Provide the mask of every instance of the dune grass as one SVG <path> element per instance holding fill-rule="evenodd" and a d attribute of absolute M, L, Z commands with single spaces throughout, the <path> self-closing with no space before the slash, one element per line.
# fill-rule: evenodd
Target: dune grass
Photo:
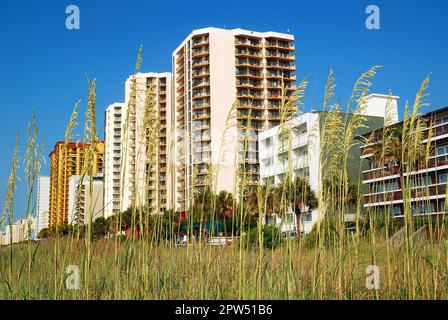
<path fill-rule="evenodd" d="M 186 233 L 191 237 L 194 224 L 199 224 L 198 240 L 185 247 L 176 247 L 174 237 L 181 235 L 177 215 L 170 211 L 162 213 L 158 205 L 146 208 L 138 205 L 140 197 L 145 204 L 147 193 L 140 195 L 134 185 L 131 230 L 135 229 L 139 220 L 144 237 L 93 239 L 91 223 L 82 236 L 76 232 L 64 237 L 57 232 L 55 237 L 38 243 L 29 240 L 25 243 L 0 248 L 0 299 L 341 299 L 447 299 L 448 265 L 445 216 L 435 219 L 414 219 L 410 202 L 411 179 L 401 174 L 405 216 L 403 223 L 405 230 L 403 245 L 396 245 L 388 239 L 399 228 L 391 217 L 391 207 L 385 207 L 383 213 L 365 212 L 361 202 L 362 187 L 355 190 L 356 232 L 346 233 L 344 218 L 354 201 L 347 168 L 351 149 L 361 147 L 355 133 L 365 125 L 366 98 L 379 67 L 373 67 L 360 76 L 344 110 L 354 115 L 348 119 L 342 109 L 340 100 L 336 99 L 334 73 L 330 71 L 322 109 L 327 111 L 320 129 L 319 179 L 321 187 L 315 196 L 320 218 L 309 236 L 291 240 L 273 239 L 276 245 L 266 246 L 268 234 L 263 225 L 267 211 L 283 216 L 295 205 L 306 203 L 309 195 L 306 187 L 296 185 L 291 162 L 283 184 L 273 191 L 270 186 L 252 185 L 246 181 L 250 176 L 244 166 L 239 166 L 234 178 L 237 182 L 232 196 L 217 193 L 216 183 L 220 170 L 219 162 L 206 178 L 210 185 L 209 192 L 194 192 L 191 196 L 191 214 L 187 220 L 192 229 Z M 403 163 L 413 160 L 427 162 L 432 152 L 431 146 L 425 146 L 421 139 L 422 122 L 419 111 L 424 102 L 429 81 L 428 77 L 417 94 L 412 112 L 407 107 L 400 139 L 387 129 L 390 119 L 386 116 L 382 144 L 375 151 L 379 165 L 393 161 Z M 145 114 L 142 125 L 146 130 L 144 154 L 149 168 L 156 166 L 158 142 L 158 126 L 151 92 L 140 92 L 133 76 L 124 136 L 129 137 L 128 126 L 135 125 L 136 101 L 145 101 Z M 84 142 L 91 143 L 85 154 L 83 176 L 92 184 L 94 172 L 93 165 L 96 150 L 95 105 L 95 81 L 89 82 L 88 110 L 86 114 Z M 286 124 L 294 113 L 299 113 L 307 85 L 306 78 L 293 96 L 287 96 L 283 90 L 280 110 L 283 142 L 291 154 L 291 135 Z M 227 234 L 233 241 L 232 246 L 218 248 L 207 245 L 203 240 L 203 222 L 229 219 Z M 39 150 L 32 141 L 37 141 L 37 126 L 34 119 L 28 151 L 27 184 L 30 191 L 28 208 L 33 208 L 32 189 L 40 168 Z M 13 207 L 18 151 L 16 147 L 1 223 L 13 221 Z M 81 274 L 80 290 L 68 290 L 65 285 L 68 265 L 79 266 Z M 371 290 L 366 287 L 366 268 L 372 264 L 380 269 L 380 288 Z M 428 222 L 433 236 L 428 239 L 415 239 L 413 234 L 420 221 Z M 71 140 L 77 123 L 78 102 L 67 125 L 66 140 Z M 250 113 L 246 126 L 243 152 L 247 153 L 252 123 Z M 227 119 L 229 132 L 236 125 L 235 114 L 236 102 Z M 135 70 L 139 72 L 142 62 L 142 53 L 140 49 Z M 118 231 L 122 218 L 121 213 L 112 226 Z M 122 156 L 122 173 L 126 168 L 126 157 Z M 227 130 L 223 134 L 223 144 L 228 143 Z M 251 233 L 256 235 L 255 241 L 251 240 Z M 372 144 L 368 138 L 365 145 Z"/>

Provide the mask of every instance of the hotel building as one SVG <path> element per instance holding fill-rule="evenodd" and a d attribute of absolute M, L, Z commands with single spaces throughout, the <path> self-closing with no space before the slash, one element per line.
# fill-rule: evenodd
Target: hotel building
<path fill-rule="evenodd" d="M 377 213 L 388 213 L 392 216 L 398 218 L 404 218 L 404 198 L 410 201 L 409 207 L 415 216 L 434 216 L 439 214 L 446 213 L 445 203 L 446 195 L 446 188 L 448 181 L 448 106 L 425 114 L 420 117 L 424 122 L 424 128 L 422 132 L 422 142 L 425 147 L 430 144 L 429 159 L 417 160 L 410 166 L 406 161 L 400 166 L 396 163 L 382 166 L 375 157 L 375 148 L 382 139 L 382 129 L 363 135 L 367 139 L 373 135 L 373 140 L 361 147 L 361 157 L 365 163 L 365 169 L 362 173 L 363 184 L 365 185 L 364 206 L 368 212 Z M 405 185 L 405 198 L 400 180 L 400 167 Z M 396 127 L 401 130 L 403 122 L 391 126 L 390 128 Z M 428 135 L 431 128 L 431 136 Z"/>
<path fill-rule="evenodd" d="M 138 206 L 148 206 L 154 212 L 162 212 L 168 208 L 171 190 L 167 186 L 170 179 L 170 172 L 168 164 L 169 141 L 171 126 L 171 73 L 140 73 L 135 76 L 135 97 L 131 97 L 133 92 L 134 75 L 128 78 L 125 85 L 125 103 L 116 103 L 109 106 L 105 114 L 105 150 L 104 203 L 106 217 L 120 213 L 131 207 L 134 202 Z M 152 125 L 156 123 L 157 136 L 155 141 L 149 141 L 147 124 L 145 124 L 145 105 L 150 99 L 154 111 Z M 153 159 L 148 159 L 148 155 L 152 155 Z"/>
<path fill-rule="evenodd" d="M 320 146 L 320 138 L 322 129 L 324 112 L 314 111 L 296 116 L 283 125 L 290 132 L 291 144 L 283 142 L 280 135 L 280 126 L 270 129 L 259 134 L 260 180 L 262 184 L 272 184 L 277 185 L 284 182 L 285 176 L 291 175 L 293 179 L 299 177 L 308 180 L 311 189 L 317 196 L 320 189 L 320 175 L 319 160 L 321 151 Z M 371 94 L 366 99 L 367 108 L 365 113 L 366 119 L 366 128 L 357 129 L 356 134 L 360 135 L 372 130 L 383 126 L 387 101 L 387 95 Z M 353 182 L 359 181 L 360 155 L 360 148 L 352 148 L 348 167 L 349 179 Z M 318 218 L 318 209 L 304 211 L 302 215 L 301 228 L 300 232 L 307 234 L 311 231 Z M 297 223 L 295 215 L 291 213 L 288 217 L 284 217 L 286 221 L 291 221 L 286 225 L 282 224 L 282 231 L 297 231 Z M 394 120 L 397 116 L 397 97 L 392 97 L 390 105 Z M 342 113 L 342 117 L 349 119 L 352 115 Z"/>
<path fill-rule="evenodd" d="M 91 182 L 89 177 L 85 177 L 81 180 L 81 176 L 72 175 L 69 180 L 69 201 L 68 224 L 86 225 L 100 217 L 104 217 L 103 194 L 104 194 L 103 185 L 103 175 L 94 176 Z"/>
<path fill-rule="evenodd" d="M 49 227 L 53 227 L 57 225 L 62 225 L 68 222 L 69 200 L 69 180 L 72 175 L 82 175 L 84 164 L 85 151 L 89 144 L 69 142 L 65 145 L 65 141 L 59 141 L 55 146 L 53 151 L 50 154 L 50 194 L 49 217 Z M 104 143 L 100 140 L 96 145 L 96 150 L 93 165 L 93 171 L 95 175 L 103 171 Z"/>
<path fill-rule="evenodd" d="M 257 32 L 239 29 L 229 30 L 213 28 L 194 30 L 179 46 L 172 54 L 173 76 L 173 124 L 175 132 L 175 160 L 173 182 L 173 201 L 177 210 L 188 210 L 194 189 L 210 186 L 210 176 L 213 177 L 217 191 L 225 190 L 233 193 L 238 185 L 237 172 L 244 172 L 248 184 L 257 184 L 259 177 L 258 140 L 258 132 L 277 126 L 280 122 L 280 106 L 282 98 L 282 86 L 286 92 L 285 96 L 290 96 L 296 89 L 294 85 L 295 79 L 294 35 L 272 32 Z"/>
<path fill-rule="evenodd" d="M 48 228 L 49 224 L 49 214 L 50 192 L 50 176 L 41 176 L 38 178 L 37 193 L 37 208 L 36 231 L 37 236 L 42 229 Z"/>

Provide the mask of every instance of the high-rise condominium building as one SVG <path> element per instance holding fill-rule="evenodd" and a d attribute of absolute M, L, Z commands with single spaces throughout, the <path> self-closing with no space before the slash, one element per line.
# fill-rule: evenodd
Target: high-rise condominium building
<path fill-rule="evenodd" d="M 42 229 L 48 228 L 49 222 L 49 214 L 50 192 L 50 176 L 41 176 L 38 178 L 37 195 L 37 208 L 36 231 L 37 236 Z"/>
<path fill-rule="evenodd" d="M 104 192 L 103 187 L 103 175 L 93 176 L 91 181 L 90 177 L 83 177 L 74 175 L 69 178 L 69 200 L 68 223 L 71 224 L 85 225 L 90 223 L 90 221 L 94 221 L 98 218 L 104 216 L 103 196 Z"/>
<path fill-rule="evenodd" d="M 49 220 L 49 227 L 53 227 L 57 224 L 62 225 L 68 222 L 69 196 L 69 180 L 72 175 L 83 175 L 85 153 L 86 149 L 90 147 L 89 144 L 85 144 L 72 142 L 65 143 L 63 140 L 55 144 L 54 150 L 50 154 L 50 197 Z M 96 150 L 93 162 L 93 175 L 103 172 L 104 144 L 101 140 L 96 143 Z"/>
<path fill-rule="evenodd" d="M 280 108 L 282 97 L 289 96 L 295 91 L 294 35 L 272 32 L 256 32 L 239 29 L 227 30 L 212 28 L 194 30 L 173 53 L 173 120 L 175 132 L 176 156 L 173 199 L 178 210 L 187 210 L 194 190 L 210 185 L 210 176 L 216 175 L 215 186 L 217 190 L 235 191 L 239 177 L 235 172 L 243 172 L 246 176 L 245 181 L 249 184 L 256 184 L 259 178 L 258 145 L 258 132 L 278 125 L 280 121 Z"/>
<path fill-rule="evenodd" d="M 105 188 L 104 203 L 106 217 L 119 213 L 131 207 L 134 203 L 138 206 L 148 206 L 154 214 L 162 212 L 167 208 L 171 190 L 167 186 L 170 176 L 168 161 L 169 139 L 171 127 L 171 73 L 140 73 L 127 79 L 125 87 L 125 103 L 115 103 L 107 108 L 105 118 L 105 151 L 106 167 L 104 180 Z"/>

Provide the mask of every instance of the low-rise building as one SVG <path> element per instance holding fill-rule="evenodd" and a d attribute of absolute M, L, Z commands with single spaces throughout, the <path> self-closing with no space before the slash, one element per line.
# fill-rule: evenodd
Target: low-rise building
<path fill-rule="evenodd" d="M 429 154 L 425 154 L 423 158 L 417 158 L 410 163 L 406 161 L 390 161 L 378 159 L 378 153 L 374 151 L 382 143 L 384 130 L 380 129 L 365 134 L 364 138 L 369 140 L 367 144 L 361 146 L 361 158 L 365 164 L 362 174 L 362 181 L 365 186 L 364 206 L 367 211 L 374 214 L 386 213 L 396 218 L 404 218 L 404 201 L 408 204 L 414 216 L 427 216 L 432 217 L 446 213 L 446 189 L 448 181 L 448 106 L 425 114 L 421 116 L 423 127 L 420 138 L 425 150 L 429 150 Z M 389 131 L 394 130 L 403 130 L 403 121 L 388 127 Z"/>
<path fill-rule="evenodd" d="M 278 185 L 284 182 L 285 176 L 290 175 L 293 179 L 299 177 L 308 181 L 311 189 L 317 195 L 321 186 L 319 167 L 320 155 L 320 137 L 322 130 L 324 111 L 314 111 L 296 116 L 282 126 L 277 126 L 259 134 L 260 180 L 261 184 L 271 184 Z M 360 135 L 372 130 L 383 126 L 388 96 L 373 94 L 366 97 L 367 108 L 365 112 L 366 120 L 366 127 L 357 129 L 356 135 Z M 300 224 L 300 232 L 307 235 L 318 220 L 318 210 L 303 207 Z M 359 148 L 352 148 L 350 160 L 347 166 L 350 167 L 349 174 L 349 179 L 354 182 L 359 181 L 360 153 Z M 283 232 L 298 231 L 298 222 L 296 216 L 292 213 L 281 222 Z M 397 103 L 398 97 L 391 97 L 390 107 L 393 121 L 398 121 Z M 282 137 L 282 132 L 285 128 L 290 134 L 290 142 L 286 143 Z M 349 119 L 353 115 L 345 113 L 344 118 Z"/>
<path fill-rule="evenodd" d="M 34 239 L 35 235 L 35 230 L 36 222 L 34 218 L 29 219 L 23 219 L 17 220 L 14 224 L 6 226 L 6 229 L 2 236 L 2 245 L 8 245 L 12 243 L 13 244 L 21 243 L 21 242 Z"/>

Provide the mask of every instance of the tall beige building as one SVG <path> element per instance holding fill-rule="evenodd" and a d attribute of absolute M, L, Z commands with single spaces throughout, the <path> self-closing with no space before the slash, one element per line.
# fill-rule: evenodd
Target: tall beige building
<path fill-rule="evenodd" d="M 125 87 L 125 103 L 115 103 L 107 108 L 105 116 L 105 154 L 104 201 L 106 217 L 119 213 L 131 207 L 135 201 L 136 206 L 148 206 L 155 212 L 162 212 L 167 209 L 170 192 L 167 183 L 170 174 L 167 161 L 169 135 L 171 128 L 171 73 L 140 73 L 135 76 L 135 93 L 132 89 L 134 76 L 128 77 Z M 149 125 L 156 125 L 157 135 L 150 138 L 146 129 L 148 124 L 145 124 L 145 113 L 148 97 L 152 102 L 152 110 L 146 118 L 151 120 Z M 148 155 L 152 155 L 153 159 L 148 159 Z"/>
<path fill-rule="evenodd" d="M 173 53 L 173 124 L 175 128 L 174 140 L 176 145 L 173 181 L 173 201 L 177 210 L 187 210 L 189 206 L 194 189 L 210 185 L 210 175 L 217 190 L 235 191 L 239 176 L 235 172 L 245 172 L 247 184 L 255 184 L 259 181 L 258 132 L 276 126 L 280 121 L 279 111 L 282 98 L 281 87 L 285 88 L 288 96 L 295 90 L 294 36 L 275 32 L 256 32 L 240 29 L 228 30 L 213 28 L 194 30 Z"/>

